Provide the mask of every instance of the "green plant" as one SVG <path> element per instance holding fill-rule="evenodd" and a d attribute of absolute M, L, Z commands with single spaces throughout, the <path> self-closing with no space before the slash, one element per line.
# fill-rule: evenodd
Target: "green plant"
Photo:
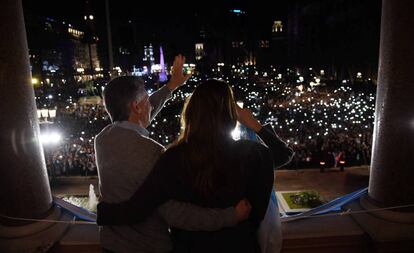
<path fill-rule="evenodd" d="M 322 204 L 319 194 L 313 191 L 305 191 L 290 196 L 291 199 L 294 204 L 304 206 L 308 206 L 312 208 L 316 207 Z"/>

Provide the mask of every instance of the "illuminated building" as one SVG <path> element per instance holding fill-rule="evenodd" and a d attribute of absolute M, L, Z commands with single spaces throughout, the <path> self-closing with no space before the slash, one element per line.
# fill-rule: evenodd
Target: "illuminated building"
<path fill-rule="evenodd" d="M 270 46 L 269 40 L 260 40 L 259 43 L 259 47 L 262 48 L 269 48 Z"/>
<path fill-rule="evenodd" d="M 84 68 L 88 68 L 88 74 L 93 75 L 96 70 L 101 68 L 99 59 L 98 58 L 97 47 L 97 43 L 99 39 L 96 34 L 95 27 L 95 19 L 94 14 L 92 10 L 91 4 L 89 0 L 85 0 L 84 5 L 84 13 L 85 11 L 84 20 L 84 24 L 85 32 L 82 41 L 87 47 L 87 57 L 89 61 Z M 79 62 L 84 61 L 84 56 L 81 56 Z"/>
<path fill-rule="evenodd" d="M 362 72 L 366 76 L 375 79 L 378 68 L 378 54 L 379 50 L 380 22 L 381 5 L 373 2 L 357 1 L 353 2 L 329 1 L 316 0 L 299 5 L 293 3 L 287 18 L 287 22 L 283 22 L 283 31 L 288 30 L 286 35 L 289 46 L 289 59 L 292 65 L 305 65 L 321 69 L 331 70 L 335 72 L 338 79 L 357 79 L 357 72 Z M 329 16 L 325 14 L 329 12 Z"/>
<path fill-rule="evenodd" d="M 287 59 L 288 45 L 286 37 L 287 31 L 284 26 L 282 20 L 277 20 L 273 21 L 271 37 L 270 54 L 272 58 L 268 63 L 280 65 L 286 64 Z"/>
<path fill-rule="evenodd" d="M 225 62 L 232 64 L 243 64 L 246 62 L 250 61 L 252 52 L 252 46 L 251 39 L 249 36 L 249 31 L 246 20 L 247 20 L 247 12 L 243 10 L 239 9 L 231 9 L 230 14 L 227 18 L 228 21 L 226 25 L 228 33 L 225 33 L 226 39 L 226 45 L 224 49 L 224 54 Z"/>
<path fill-rule="evenodd" d="M 205 56 L 204 43 L 196 43 L 195 46 L 195 58 L 197 61 L 202 59 Z"/>
<path fill-rule="evenodd" d="M 149 46 L 144 46 L 144 55 L 143 60 L 150 68 L 153 64 L 154 65 L 155 60 L 153 51 L 153 47 L 151 43 L 150 42 Z"/>
<path fill-rule="evenodd" d="M 242 10 L 238 9 L 234 9 L 230 10 L 230 12 L 235 14 L 238 15 L 242 15 L 246 14 L 246 12 Z"/>
<path fill-rule="evenodd" d="M 77 26 L 70 22 L 64 21 L 46 17 L 37 16 L 29 12 L 25 17 L 27 23 L 28 46 L 29 46 L 32 75 L 45 78 L 59 77 L 71 77 L 75 75 L 82 79 L 81 75 L 85 75 L 85 78 L 91 79 L 93 74 L 96 70 L 101 68 L 97 47 L 98 37 L 88 31 L 83 19 Z M 82 72 L 76 71 L 83 68 Z"/>
<path fill-rule="evenodd" d="M 73 69 L 86 69 L 89 74 L 93 73 L 95 69 L 99 69 L 101 67 L 97 51 L 97 46 L 96 42 L 93 37 L 89 40 L 85 37 L 84 32 L 73 28 L 68 27 L 68 32 L 70 36 L 71 41 L 74 45 L 73 50 L 74 55 L 73 56 Z"/>

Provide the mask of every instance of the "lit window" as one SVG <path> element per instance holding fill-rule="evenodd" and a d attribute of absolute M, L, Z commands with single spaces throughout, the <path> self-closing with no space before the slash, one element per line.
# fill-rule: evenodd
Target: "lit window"
<path fill-rule="evenodd" d="M 283 28 L 282 21 L 278 20 L 279 21 L 274 21 L 272 29 L 272 32 L 282 32 L 283 30 Z"/>
<path fill-rule="evenodd" d="M 204 48 L 204 44 L 202 43 L 197 43 L 196 45 L 195 43 L 195 48 L 196 60 L 199 60 L 203 58 L 203 56 L 205 56 Z"/>
<path fill-rule="evenodd" d="M 242 41 L 233 41 L 232 43 L 232 47 L 235 48 L 243 47 L 244 46 L 244 42 Z"/>
<path fill-rule="evenodd" d="M 204 46 L 204 44 L 202 43 L 198 43 L 195 45 L 196 49 L 197 50 L 203 50 Z"/>
<path fill-rule="evenodd" d="M 270 44 L 268 40 L 261 40 L 259 43 L 259 47 L 262 48 L 269 48 Z"/>

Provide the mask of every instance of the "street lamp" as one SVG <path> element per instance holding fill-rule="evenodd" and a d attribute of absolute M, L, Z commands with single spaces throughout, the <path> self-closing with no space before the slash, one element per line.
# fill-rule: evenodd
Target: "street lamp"
<path fill-rule="evenodd" d="M 40 135 L 40 139 L 41 143 L 45 145 L 56 144 L 60 142 L 62 138 L 61 134 L 57 132 L 45 132 Z"/>

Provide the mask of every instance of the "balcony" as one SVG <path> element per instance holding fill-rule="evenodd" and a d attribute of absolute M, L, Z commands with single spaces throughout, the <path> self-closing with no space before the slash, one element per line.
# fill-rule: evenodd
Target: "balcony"
<path fill-rule="evenodd" d="M 312 218 L 289 222 L 282 222 L 283 242 L 282 252 L 368 252 L 370 243 L 369 238 L 364 231 L 354 220 L 351 216 L 347 215 L 341 216 Z M 308 189 L 312 189 L 316 190 L 320 193 L 324 200 L 329 201 L 338 197 L 368 186 L 369 171 L 368 167 L 354 167 L 352 168 L 346 168 L 344 172 L 334 169 L 326 173 L 320 173 L 319 169 L 311 169 L 294 171 L 290 170 L 281 170 L 275 172 L 275 186 L 277 190 L 284 191 L 288 191 Z M 53 252 L 100 252 L 100 247 L 98 237 L 97 227 L 90 225 L 77 225 L 71 227 L 65 235 L 53 249 Z M 62 196 L 67 194 L 74 195 L 88 195 L 89 184 L 97 185 L 97 177 L 86 178 L 82 177 L 74 177 L 70 179 L 63 177 L 58 179 L 57 186 L 52 188 L 54 196 Z"/>

